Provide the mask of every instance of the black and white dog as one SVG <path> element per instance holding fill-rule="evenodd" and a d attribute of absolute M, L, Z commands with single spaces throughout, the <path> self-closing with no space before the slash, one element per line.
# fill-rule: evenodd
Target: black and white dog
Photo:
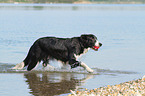
<path fill-rule="evenodd" d="M 43 66 L 46 67 L 49 62 L 49 60 L 55 59 L 61 61 L 65 64 L 69 64 L 71 67 L 72 68 L 76 68 L 74 67 L 80 66 L 84 68 L 89 72 L 93 72 L 94 71 L 85 64 L 85 63 L 78 61 L 77 62 L 77 57 L 87 52 L 90 48 L 95 50 L 96 52 L 102 45 L 102 44 L 98 42 L 97 37 L 91 34 L 84 34 L 79 37 L 68 38 L 64 38 L 48 37 L 38 38 L 40 39 L 36 40 L 29 50 L 27 57 L 24 60 L 24 61 L 18 64 L 13 68 L 11 69 L 23 69 L 23 67 L 28 66 L 27 69 L 29 71 L 33 69 L 39 62 L 43 61 Z"/>

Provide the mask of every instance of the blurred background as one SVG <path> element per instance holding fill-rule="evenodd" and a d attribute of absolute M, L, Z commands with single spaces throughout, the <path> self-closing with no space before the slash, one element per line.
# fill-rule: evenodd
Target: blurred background
<path fill-rule="evenodd" d="M 142 4 L 140 3 L 145 3 L 145 0 L 0 0 L 0 3 L 77 3 L 75 4 L 80 3 L 87 3 L 85 4 L 92 3 L 102 3 L 100 4 L 105 3 L 115 3 L 120 4 L 127 3 L 138 4 L 136 3 Z"/>

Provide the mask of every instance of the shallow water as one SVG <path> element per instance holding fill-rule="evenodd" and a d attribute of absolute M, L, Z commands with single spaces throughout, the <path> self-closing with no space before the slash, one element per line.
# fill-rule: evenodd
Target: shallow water
<path fill-rule="evenodd" d="M 107 85 L 118 84 L 127 81 L 140 78 L 145 74 L 145 58 L 145 26 L 145 5 L 121 5 L 113 4 L 109 5 L 105 4 L 98 5 L 94 4 L 87 5 L 63 4 L 19 4 L 21 5 L 13 4 L 0 4 L 0 69 L 0 89 L 0 95 L 8 96 L 11 94 L 15 96 L 17 95 L 26 96 L 38 96 L 42 95 L 46 96 L 61 95 L 67 95 L 72 90 L 83 88 L 91 89 Z M 95 70 L 94 74 L 90 74 L 80 68 L 72 69 L 60 69 L 60 64 L 56 62 L 51 62 L 51 64 L 57 68 L 49 71 L 49 68 L 43 69 L 40 64 L 34 71 L 30 72 L 14 70 L 10 70 L 15 64 L 21 62 L 25 57 L 30 47 L 36 39 L 45 36 L 70 37 L 79 36 L 84 33 L 91 33 L 96 35 L 98 39 L 104 45 L 96 52 L 91 50 L 84 56 L 80 60 L 84 62 L 89 66 Z"/>

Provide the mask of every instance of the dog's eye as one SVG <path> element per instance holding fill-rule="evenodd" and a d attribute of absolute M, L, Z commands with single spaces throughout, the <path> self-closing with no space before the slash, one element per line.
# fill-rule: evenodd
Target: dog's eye
<path fill-rule="evenodd" d="M 94 38 L 90 38 L 90 41 L 93 42 L 96 40 Z"/>
<path fill-rule="evenodd" d="M 96 38 L 92 37 L 91 40 L 94 40 Z"/>

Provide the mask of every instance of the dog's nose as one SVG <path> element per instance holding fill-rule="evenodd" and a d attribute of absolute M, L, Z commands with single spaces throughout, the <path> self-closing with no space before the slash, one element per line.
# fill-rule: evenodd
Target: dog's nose
<path fill-rule="evenodd" d="M 102 45 L 102 43 L 99 43 L 100 48 Z"/>

